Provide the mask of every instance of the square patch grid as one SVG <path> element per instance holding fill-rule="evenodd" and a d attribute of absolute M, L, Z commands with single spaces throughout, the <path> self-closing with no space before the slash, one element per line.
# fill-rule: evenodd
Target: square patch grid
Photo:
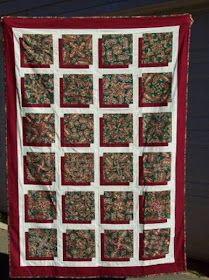
<path fill-rule="evenodd" d="M 175 196 L 176 110 L 177 102 L 176 85 L 177 81 L 175 64 L 178 47 L 178 27 L 165 27 L 161 28 L 108 30 L 60 30 L 59 36 L 54 30 L 33 30 L 28 35 L 27 30 L 14 29 L 16 50 L 19 55 L 16 61 L 21 74 L 17 73 L 21 105 L 17 103 L 18 121 L 21 128 L 19 146 L 23 152 L 17 155 L 24 168 L 19 170 L 19 178 L 25 188 L 19 188 L 19 201 L 24 201 L 24 211 L 20 207 L 20 231 L 21 265 L 33 266 L 42 265 L 47 259 L 47 265 L 52 265 L 57 259 L 56 265 L 67 266 L 99 266 L 127 266 L 147 266 L 174 261 Z M 153 218 L 149 224 L 143 216 L 143 197 L 150 197 L 146 193 L 158 199 L 158 191 L 169 191 L 169 199 L 164 207 L 159 200 L 159 206 L 169 209 L 161 219 Z M 45 212 L 29 213 L 29 195 L 32 202 L 32 194 L 35 190 L 39 196 L 50 190 L 56 198 L 55 203 L 50 202 L 48 207 L 52 212 L 49 218 Z M 160 154 L 169 155 L 169 175 L 164 176 L 166 166 L 161 165 L 162 173 L 155 176 L 167 179 L 154 181 L 152 171 L 156 166 L 143 166 L 148 152 L 156 158 Z M 146 237 L 164 230 L 167 232 L 166 249 L 159 255 L 157 244 L 150 249 L 152 253 L 145 251 L 151 241 Z M 36 231 L 40 233 L 38 237 L 43 242 L 52 231 L 56 249 L 50 245 L 39 249 L 43 254 L 33 251 L 33 235 Z M 31 45 L 33 55 L 42 45 L 45 49 L 36 57 L 25 54 Z M 70 249 L 73 243 L 73 238 L 78 238 L 74 250 Z M 79 205 L 72 200 L 82 203 L 83 211 L 79 213 Z M 160 50 L 156 47 L 161 39 Z M 59 245 L 57 240 L 63 240 Z M 43 203 L 47 199 L 43 196 Z M 113 208 L 116 202 L 117 209 Z"/>

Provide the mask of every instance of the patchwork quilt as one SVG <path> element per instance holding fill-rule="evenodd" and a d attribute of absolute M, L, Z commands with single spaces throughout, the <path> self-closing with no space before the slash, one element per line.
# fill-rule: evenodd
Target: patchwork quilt
<path fill-rule="evenodd" d="M 138 276 L 159 273 L 185 271 L 184 242 L 184 186 L 186 105 L 188 50 L 191 19 L 191 15 L 177 15 L 179 16 L 114 18 L 13 18 L 7 17 L 3 18 L 5 53 L 7 125 L 7 151 L 10 249 L 10 273 L 12 277 L 95 277 Z"/>

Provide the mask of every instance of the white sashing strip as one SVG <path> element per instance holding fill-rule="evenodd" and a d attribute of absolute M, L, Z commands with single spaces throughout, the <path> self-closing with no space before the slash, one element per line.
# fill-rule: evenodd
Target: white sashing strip
<path fill-rule="evenodd" d="M 17 121 L 18 133 L 17 137 L 18 153 L 18 186 L 19 208 L 20 252 L 20 266 L 40 266 L 85 267 L 95 267 L 99 265 L 106 267 L 144 266 L 165 263 L 170 263 L 174 261 L 175 210 L 175 179 L 177 119 L 177 63 L 179 26 L 173 26 L 171 27 L 149 28 L 119 29 L 115 30 L 105 29 L 37 29 L 29 29 L 13 28 L 14 37 L 15 59 L 15 67 L 17 86 Z M 139 248 L 139 234 L 144 226 L 139 224 L 138 211 L 138 196 L 142 193 L 142 189 L 138 185 L 138 156 L 147 151 L 167 151 L 172 152 L 171 180 L 167 186 L 154 186 L 155 190 L 169 189 L 171 192 L 171 217 L 166 224 L 161 224 L 146 225 L 145 228 L 164 228 L 168 226 L 171 228 L 171 239 L 169 253 L 164 259 L 140 261 L 138 256 Z M 99 147 L 99 117 L 104 113 L 121 113 L 121 109 L 109 108 L 99 108 L 98 93 L 98 80 L 102 75 L 107 74 L 133 74 L 134 96 L 134 104 L 127 109 L 122 109 L 124 113 L 133 113 L 133 127 L 134 143 L 128 148 L 111 148 Z M 94 90 L 94 103 L 89 108 L 85 108 L 85 113 L 94 113 L 94 144 L 89 148 L 79 148 L 73 149 L 69 147 L 60 148 L 60 125 L 59 118 L 68 113 L 84 113 L 84 108 L 59 108 L 59 78 L 66 74 L 76 74 L 93 74 Z M 87 225 L 73 224 L 62 224 L 62 217 L 61 196 L 67 191 L 84 190 L 82 186 L 61 186 L 60 175 L 61 171 L 60 166 L 60 157 L 66 152 L 94 152 L 95 169 L 94 172 L 95 180 L 94 184 L 84 188 L 95 193 L 95 223 Z M 57 220 L 52 224 L 37 224 L 24 222 L 24 195 L 29 190 L 34 190 L 43 189 L 43 186 L 24 185 L 23 174 L 23 156 L 29 151 L 33 151 L 56 152 L 56 182 L 48 189 L 57 190 Z M 128 69 L 98 69 L 98 38 L 101 38 L 102 34 L 133 34 L 133 65 Z M 59 68 L 58 59 L 58 38 L 61 38 L 62 34 L 93 34 L 93 66 L 88 69 L 63 69 Z M 138 108 L 138 78 L 144 73 L 158 73 L 161 72 L 173 72 L 172 95 L 172 103 L 165 108 Z M 99 155 L 109 151 L 118 152 L 133 152 L 134 172 L 134 181 L 129 187 L 111 186 L 99 186 Z M 157 32 L 173 32 L 173 45 L 172 62 L 166 67 L 154 67 L 138 68 L 138 38 L 142 37 L 143 33 L 154 33 Z M 172 112 L 172 143 L 167 147 L 138 147 L 138 118 L 142 113 L 149 112 L 165 112 L 163 111 Z M 21 108 L 21 93 L 20 80 L 24 75 L 30 73 L 54 73 L 55 103 L 51 108 Z M 134 218 L 133 222 L 127 225 L 100 225 L 100 196 L 104 191 L 109 190 L 133 191 L 134 197 Z M 19 39 L 24 34 L 53 34 L 54 64 L 47 68 L 34 69 L 32 68 L 21 68 L 20 63 L 20 58 Z M 38 113 L 55 113 L 56 140 L 55 144 L 51 148 L 45 147 L 24 147 L 22 136 L 22 122 L 21 118 L 24 114 L 29 112 Z M 53 261 L 27 261 L 25 258 L 25 231 L 32 227 L 43 228 L 57 227 L 58 233 L 58 257 Z M 134 229 L 134 257 L 128 262 L 109 262 L 101 261 L 100 254 L 101 248 L 100 235 L 104 230 L 109 228 L 118 229 Z M 78 229 L 95 229 L 96 253 L 96 257 L 90 262 L 63 262 L 62 233 L 71 228 Z M 153 187 L 146 186 L 144 190 L 152 191 Z"/>

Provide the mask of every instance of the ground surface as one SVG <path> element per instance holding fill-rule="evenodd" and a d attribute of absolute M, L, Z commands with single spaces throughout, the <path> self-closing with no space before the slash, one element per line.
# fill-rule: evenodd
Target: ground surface
<path fill-rule="evenodd" d="M 208 277 L 200 274 L 196 272 L 195 273 L 187 272 L 188 273 L 171 274 L 156 276 L 150 276 L 138 278 L 127 278 L 127 280 L 138 280 L 136 279 L 143 280 L 194 280 L 192 279 L 197 280 L 195 279 L 205 280 L 209 279 Z M 9 275 L 9 264 L 8 255 L 4 254 L 0 254 L 0 279 L 5 280 L 10 279 L 8 275 Z M 49 280 L 55 280 L 51 278 L 49 278 L 51 279 L 47 278 Z M 117 280 L 115 277 L 113 280 Z"/>
<path fill-rule="evenodd" d="M 172 274 L 154 276 L 150 276 L 137 278 L 128 278 L 125 280 L 137 280 L 135 279 L 144 280 L 193 280 L 198 279 L 202 280 L 207 279 L 209 280 L 209 268 L 209 264 L 204 263 L 192 260 L 188 260 L 188 266 L 189 272 L 184 273 Z M 10 279 L 8 275 L 9 275 L 9 268 L 8 247 L 8 239 L 7 230 L 4 229 L 0 229 L 0 280 L 5 280 Z M 113 280 L 117 280 L 115 277 Z M 48 280 L 52 279 L 47 278 Z"/>

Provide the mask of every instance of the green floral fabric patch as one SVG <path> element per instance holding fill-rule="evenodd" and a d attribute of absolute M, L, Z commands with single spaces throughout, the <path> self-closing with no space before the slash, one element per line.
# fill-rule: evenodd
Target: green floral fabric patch
<path fill-rule="evenodd" d="M 23 39 L 23 49 L 24 63 L 27 64 L 37 64 L 44 65 L 53 64 L 53 44 L 52 35 L 34 34 L 23 34 L 22 41 Z"/>
<path fill-rule="evenodd" d="M 78 35 L 72 34 L 74 35 L 62 35 L 62 48 L 63 64 L 68 65 L 66 64 L 73 65 L 88 65 L 92 64 L 93 60 L 92 55 L 92 35 Z"/>
<path fill-rule="evenodd" d="M 106 192 L 108 191 L 104 192 L 104 221 L 115 222 L 119 222 L 123 221 L 128 222 L 133 219 L 133 193 L 131 192 Z"/>
<path fill-rule="evenodd" d="M 133 231 L 131 230 L 105 230 L 104 233 L 104 257 L 112 259 L 117 258 L 121 258 L 121 259 L 125 258 L 129 258 L 133 257 Z"/>
<path fill-rule="evenodd" d="M 64 197 L 65 201 L 65 206 L 64 210 L 65 214 L 65 220 L 70 221 L 79 222 L 91 222 L 95 217 L 94 193 L 95 192 L 67 192 Z"/>
<path fill-rule="evenodd" d="M 63 77 L 63 103 L 67 105 L 75 105 L 79 104 L 80 105 L 88 105 L 93 103 L 93 75 L 89 74 L 73 74 L 69 75 L 65 74 Z"/>
<path fill-rule="evenodd" d="M 133 115 L 131 114 L 104 114 L 103 117 L 103 143 L 110 144 L 115 144 L 132 143 L 133 141 Z"/>
<path fill-rule="evenodd" d="M 57 230 L 55 229 L 38 229 L 33 228 L 35 229 L 29 229 L 28 236 L 28 256 L 31 258 L 41 258 L 39 259 L 46 258 L 50 258 L 49 259 L 53 258 L 57 256 Z"/>
<path fill-rule="evenodd" d="M 172 138 L 172 114 L 170 113 L 146 113 L 148 114 L 143 114 L 143 142 L 146 143 L 167 143 L 171 142 Z"/>
<path fill-rule="evenodd" d="M 171 153 L 167 152 L 161 152 L 159 153 L 155 152 L 153 152 L 148 153 L 144 153 L 143 156 L 143 178 L 146 183 L 151 183 L 166 182 L 170 180 L 171 172 Z"/>
<path fill-rule="evenodd" d="M 66 235 L 66 256 L 69 258 L 87 259 L 91 259 L 95 257 L 95 232 L 92 230 L 67 230 Z"/>
<path fill-rule="evenodd" d="M 132 34 L 110 34 L 108 35 L 102 35 L 102 61 L 104 65 L 125 65 L 132 64 Z"/>
<path fill-rule="evenodd" d="M 147 33 L 143 34 L 142 51 L 142 63 L 147 64 L 159 64 L 163 63 L 167 64 L 172 61 L 172 40 L 173 36 L 171 32 L 166 32 L 164 33 Z"/>

